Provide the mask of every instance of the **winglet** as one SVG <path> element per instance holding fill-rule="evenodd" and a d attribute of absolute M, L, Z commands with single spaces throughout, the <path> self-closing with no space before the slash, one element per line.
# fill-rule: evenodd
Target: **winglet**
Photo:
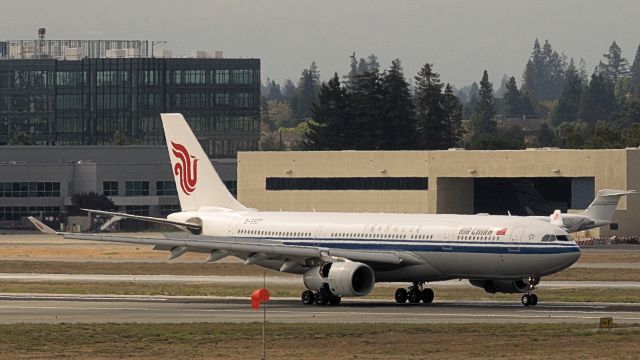
<path fill-rule="evenodd" d="M 58 233 L 37 219 L 33 217 L 28 217 L 29 221 L 37 228 L 43 233 L 48 234 L 58 234 Z"/>

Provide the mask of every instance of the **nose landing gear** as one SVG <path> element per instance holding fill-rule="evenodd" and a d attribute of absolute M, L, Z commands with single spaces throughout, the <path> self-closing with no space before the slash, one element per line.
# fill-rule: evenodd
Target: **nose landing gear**
<path fill-rule="evenodd" d="M 404 304 L 408 301 L 413 304 L 417 304 L 421 301 L 424 303 L 432 303 L 434 298 L 434 293 L 432 289 L 428 288 L 423 288 L 424 282 L 414 282 L 412 286 L 407 289 L 403 288 L 398 288 L 395 293 L 395 301 L 400 304 Z"/>
<path fill-rule="evenodd" d="M 532 293 L 535 288 L 540 282 L 540 277 L 533 277 L 531 276 L 527 278 L 527 293 L 522 296 L 521 301 L 523 305 L 527 307 L 529 306 L 533 306 L 537 305 L 538 301 L 538 296 Z"/>

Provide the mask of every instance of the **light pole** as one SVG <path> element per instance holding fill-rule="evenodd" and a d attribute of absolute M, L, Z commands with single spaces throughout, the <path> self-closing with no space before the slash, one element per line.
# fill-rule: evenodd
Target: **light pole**
<path fill-rule="evenodd" d="M 152 41 L 151 48 L 152 52 L 151 57 L 154 58 L 154 49 L 155 45 L 163 44 L 167 44 L 167 41 Z"/>

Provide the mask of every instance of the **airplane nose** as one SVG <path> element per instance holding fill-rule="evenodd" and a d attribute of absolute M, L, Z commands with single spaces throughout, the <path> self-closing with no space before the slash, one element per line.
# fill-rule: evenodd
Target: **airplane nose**
<path fill-rule="evenodd" d="M 581 255 L 581 251 L 578 245 L 575 245 L 574 251 L 566 253 L 563 257 L 563 262 L 565 263 L 565 267 L 568 267 L 572 265 L 578 261 Z"/>

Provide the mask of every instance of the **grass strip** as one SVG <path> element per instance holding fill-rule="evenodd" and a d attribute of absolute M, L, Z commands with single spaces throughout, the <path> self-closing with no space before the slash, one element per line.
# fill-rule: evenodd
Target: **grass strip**
<path fill-rule="evenodd" d="M 621 328 L 612 333 L 592 331 L 593 325 L 543 324 L 324 324 L 298 324 L 268 323 L 267 328 L 267 356 L 273 359 L 316 358 L 339 359 L 371 359 L 478 358 L 482 359 L 513 358 L 515 354 L 520 359 L 558 358 L 569 359 L 610 358 L 637 358 L 637 346 L 640 335 L 638 328 Z M 22 324 L 0 325 L 0 353 L 4 359 L 87 359 L 133 358 L 138 359 L 235 359 L 260 358 L 262 349 L 261 323 L 238 324 L 228 323 L 190 323 L 186 324 Z"/>
<path fill-rule="evenodd" d="M 177 283 L 105 282 L 96 283 L 64 282 L 33 282 L 5 282 L 0 284 L 0 293 L 31 293 L 70 294 L 137 295 L 188 296 L 235 296 L 239 297 L 248 296 L 261 284 L 245 284 L 235 285 L 231 284 Z M 535 291 L 543 302 L 617 302 L 640 303 L 640 290 L 631 288 L 541 288 Z M 481 289 L 469 286 L 434 286 L 435 300 L 491 300 L 520 302 L 521 294 L 488 294 Z M 267 279 L 267 285 L 273 297 L 299 297 L 302 291 L 302 287 L 283 284 L 269 284 Z M 378 284 L 367 298 L 392 300 L 396 288 Z"/>

